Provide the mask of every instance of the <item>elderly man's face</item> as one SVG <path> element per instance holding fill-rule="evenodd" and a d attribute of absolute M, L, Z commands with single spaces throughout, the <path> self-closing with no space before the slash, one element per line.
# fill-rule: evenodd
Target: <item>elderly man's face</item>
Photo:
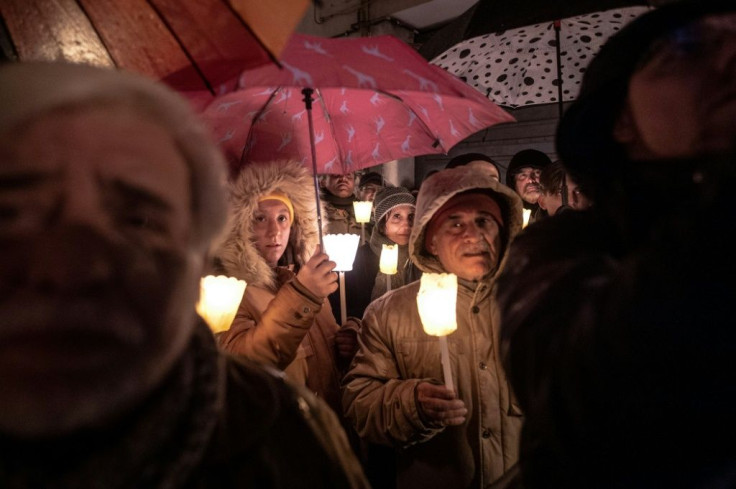
<path fill-rule="evenodd" d="M 446 272 L 452 273 L 466 280 L 479 280 L 495 269 L 498 265 L 501 246 L 500 229 L 493 216 L 493 209 L 497 207 L 489 195 L 475 194 L 459 194 L 450 199 L 433 217 L 428 226 L 433 228 L 432 236 L 425 244 L 427 250 L 438 258 Z"/>
<path fill-rule="evenodd" d="M 170 370 L 191 336 L 198 282 L 203 260 L 191 247 L 191 201 L 188 169 L 166 130 L 123 107 L 100 109 L 88 108 L 50 114 L 8 134 L 0 134 L 0 333 L 0 431 L 21 436 L 57 435 L 113 418 L 148 394 Z"/>
<path fill-rule="evenodd" d="M 345 198 L 351 196 L 353 193 L 355 185 L 354 173 L 346 173 L 348 174 L 336 175 L 326 175 L 323 182 L 323 185 L 327 191 L 338 197 Z"/>
<path fill-rule="evenodd" d="M 736 53 L 736 13 L 718 16 L 711 16 L 678 30 L 670 39 L 661 41 L 654 49 L 651 59 L 632 76 L 629 83 L 628 103 L 614 130 L 614 138 L 625 146 L 630 157 L 641 159 L 687 157 L 705 153 L 732 149 L 736 143 Z"/>
<path fill-rule="evenodd" d="M 539 181 L 541 173 L 541 170 L 537 168 L 527 167 L 522 167 L 514 177 L 516 191 L 524 201 L 533 204 L 537 203 L 540 193 L 540 185 Z"/>

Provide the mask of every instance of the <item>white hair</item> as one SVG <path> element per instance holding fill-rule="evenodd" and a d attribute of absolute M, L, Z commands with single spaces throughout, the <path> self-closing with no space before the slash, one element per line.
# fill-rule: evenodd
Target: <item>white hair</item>
<path fill-rule="evenodd" d="M 51 63 L 9 63 L 0 67 L 0 134 L 10 131 L 19 126 L 52 111 L 86 107 L 123 106 L 145 116 L 169 132 L 189 168 L 192 199 L 193 245 L 204 249 L 208 248 L 210 242 L 220 231 L 226 218 L 225 185 L 226 178 L 224 158 L 187 102 L 174 92 L 161 84 L 134 74 L 86 65 L 57 62 Z"/>

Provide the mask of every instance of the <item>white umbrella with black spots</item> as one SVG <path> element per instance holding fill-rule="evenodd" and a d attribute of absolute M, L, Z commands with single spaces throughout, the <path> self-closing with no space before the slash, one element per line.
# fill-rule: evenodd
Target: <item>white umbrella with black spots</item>
<path fill-rule="evenodd" d="M 650 7 L 627 7 L 577 16 L 508 30 L 503 32 L 485 34 L 461 42 L 435 58 L 432 62 L 464 80 L 469 84 L 486 95 L 497 104 L 512 108 L 536 104 L 557 103 L 573 100 L 577 95 L 583 74 L 588 64 L 608 38 L 633 19 L 650 9 Z"/>

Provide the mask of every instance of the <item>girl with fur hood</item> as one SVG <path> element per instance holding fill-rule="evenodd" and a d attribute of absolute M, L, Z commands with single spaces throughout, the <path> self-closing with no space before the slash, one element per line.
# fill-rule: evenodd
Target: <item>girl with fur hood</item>
<path fill-rule="evenodd" d="M 333 271 L 335 264 L 319 249 L 315 199 L 312 178 L 301 163 L 293 161 L 276 161 L 268 163 L 247 165 L 230 185 L 230 212 L 226 235 L 217 255 L 223 273 L 246 281 L 247 287 L 236 316 L 230 328 L 219 336 L 218 342 L 225 351 L 282 369 L 290 380 L 305 385 L 328 403 L 336 413 L 341 414 L 337 338 L 348 344 L 347 348 L 339 348 L 348 364 L 355 349 L 355 334 L 348 330 L 357 328 L 357 324 L 341 329 L 334 317 L 327 296 L 337 288 L 337 273 Z M 284 258 L 293 260 L 294 266 L 285 266 Z"/>

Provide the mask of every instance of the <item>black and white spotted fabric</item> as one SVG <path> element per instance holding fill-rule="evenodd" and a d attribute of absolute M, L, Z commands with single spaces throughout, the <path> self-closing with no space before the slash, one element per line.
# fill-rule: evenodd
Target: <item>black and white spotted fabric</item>
<path fill-rule="evenodd" d="M 552 21 L 545 23 L 479 36 L 462 42 L 435 58 L 432 62 L 459 77 L 500 105 L 514 107 L 536 104 L 553 103 L 558 101 L 555 29 Z M 563 87 L 563 101 L 573 100 L 577 95 L 583 74 L 588 64 L 607 39 L 636 17 L 651 9 L 650 7 L 629 7 L 567 18 L 561 21 L 560 44 Z"/>

